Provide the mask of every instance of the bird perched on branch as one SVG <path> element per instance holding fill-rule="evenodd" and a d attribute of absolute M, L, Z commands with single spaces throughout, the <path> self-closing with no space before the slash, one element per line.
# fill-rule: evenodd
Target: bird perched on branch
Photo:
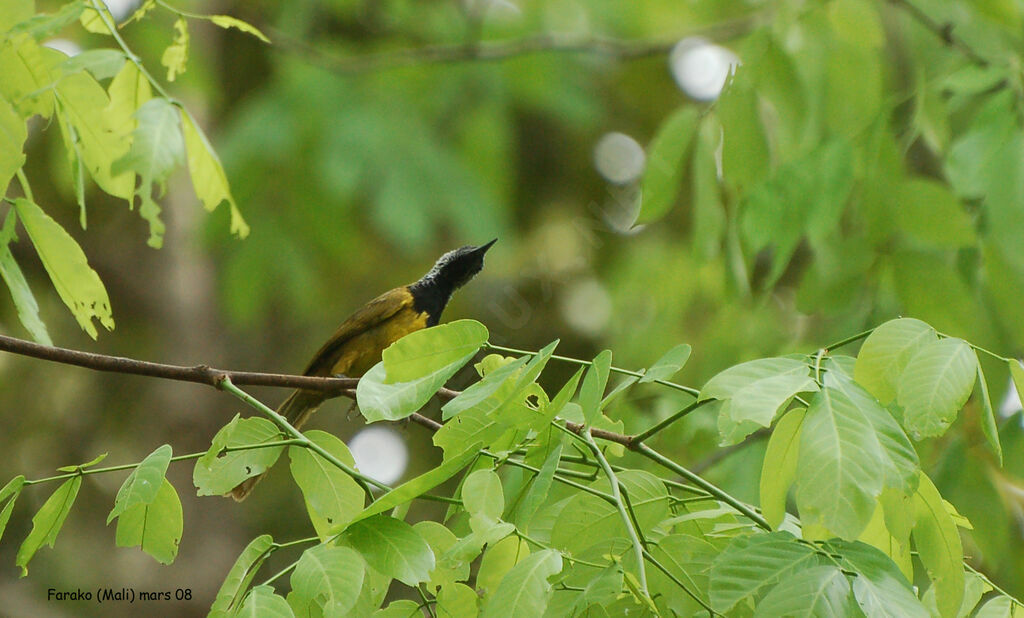
<path fill-rule="evenodd" d="M 497 239 L 480 246 L 467 246 L 445 253 L 423 277 L 414 283 L 393 289 L 372 300 L 347 318 L 316 354 L 306 368 L 304 375 L 324 377 L 360 377 L 382 359 L 383 350 L 405 335 L 423 328 L 436 325 L 453 292 L 471 280 L 483 267 L 484 255 Z M 276 410 L 295 427 L 299 429 L 329 396 L 323 392 L 297 389 Z M 245 480 L 231 491 L 231 496 L 239 502 L 245 498 L 262 475 Z"/>

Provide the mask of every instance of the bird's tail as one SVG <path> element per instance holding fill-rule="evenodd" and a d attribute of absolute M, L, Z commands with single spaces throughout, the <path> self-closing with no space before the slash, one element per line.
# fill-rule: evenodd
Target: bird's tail
<path fill-rule="evenodd" d="M 283 416 L 294 428 L 299 429 L 326 399 L 325 394 L 321 392 L 303 390 L 299 389 L 293 392 L 277 409 L 277 413 Z M 265 473 L 246 479 L 232 490 L 230 494 L 236 501 L 243 501 L 249 494 L 255 485 Z"/>

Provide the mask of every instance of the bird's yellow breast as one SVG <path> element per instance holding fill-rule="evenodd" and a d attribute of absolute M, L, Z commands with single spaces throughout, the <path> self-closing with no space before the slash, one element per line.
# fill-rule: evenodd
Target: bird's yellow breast
<path fill-rule="evenodd" d="M 340 374 L 351 377 L 360 377 L 381 360 L 383 350 L 402 337 L 412 332 L 426 327 L 428 316 L 426 312 L 419 312 L 409 306 L 380 323 L 351 338 L 342 346 L 337 359 L 331 368 L 331 374 L 336 375 Z"/>

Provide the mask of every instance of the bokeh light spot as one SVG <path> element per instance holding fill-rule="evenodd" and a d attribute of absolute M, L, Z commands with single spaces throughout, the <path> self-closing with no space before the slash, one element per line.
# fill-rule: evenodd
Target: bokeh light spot
<path fill-rule="evenodd" d="M 408 466 L 408 449 L 403 439 L 394 431 L 386 427 L 370 426 L 356 433 L 349 441 L 348 445 L 358 469 L 364 474 L 385 484 L 392 484 L 401 478 Z"/>

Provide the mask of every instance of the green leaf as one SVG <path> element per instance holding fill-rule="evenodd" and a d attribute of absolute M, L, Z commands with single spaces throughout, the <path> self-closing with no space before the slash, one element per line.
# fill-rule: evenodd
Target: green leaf
<path fill-rule="evenodd" d="M 858 575 L 853 578 L 853 591 L 858 604 L 865 615 L 889 618 L 928 618 L 928 612 L 915 595 L 910 584 L 889 557 L 877 549 L 864 543 L 833 540 L 828 543 L 828 547 L 834 550 L 845 568 L 855 571 Z"/>
<path fill-rule="evenodd" d="M 741 194 L 746 192 L 765 176 L 768 170 L 770 154 L 764 128 L 760 118 L 758 107 L 757 94 L 752 84 L 753 72 L 745 66 L 739 66 L 727 83 L 717 103 L 719 116 L 723 131 L 721 163 L 725 181 L 738 188 Z"/>
<path fill-rule="evenodd" d="M 172 455 L 172 447 L 166 444 L 159 447 L 140 462 L 123 483 L 115 499 L 115 505 L 106 519 L 107 524 L 133 506 L 141 504 L 145 505 L 153 503 L 161 489 L 165 478 L 166 471 Z"/>
<path fill-rule="evenodd" d="M 728 614 L 737 603 L 746 599 L 752 599 L 789 575 L 818 565 L 822 561 L 811 547 L 801 543 L 787 531 L 736 537 L 714 561 L 711 567 L 709 597 L 712 608 L 718 612 Z"/>
<path fill-rule="evenodd" d="M 193 475 L 193 481 L 198 490 L 197 495 L 221 495 L 230 492 L 233 488 L 246 479 L 263 473 L 277 460 L 284 448 L 280 446 L 231 451 L 220 454 L 226 448 L 273 442 L 283 439 L 279 429 L 269 420 L 256 417 L 241 419 L 237 414 L 233 420 L 224 427 L 214 436 L 210 449 L 196 463 Z"/>
<path fill-rule="evenodd" d="M 600 412 L 600 404 L 603 397 L 609 376 L 612 354 L 610 350 L 602 350 L 594 359 L 584 375 L 583 382 L 580 389 L 579 402 L 583 410 L 587 425 L 592 423 Z"/>
<path fill-rule="evenodd" d="M 797 467 L 797 504 L 803 524 L 822 526 L 841 538 L 856 539 L 869 523 L 885 479 L 885 470 L 878 465 L 884 454 L 873 425 L 867 414 L 845 392 L 826 386 L 812 400 L 803 422 L 799 447 L 800 456 Z"/>
<path fill-rule="evenodd" d="M 352 548 L 329 545 L 317 545 L 303 552 L 290 578 L 292 590 L 288 597 L 288 604 L 299 615 L 304 616 L 320 614 L 312 610 L 322 610 L 322 615 L 329 616 L 342 615 L 352 609 L 355 605 L 364 581 L 365 573 L 365 564 L 362 556 Z"/>
<path fill-rule="evenodd" d="M 103 15 L 93 7 L 86 7 L 80 17 L 80 21 L 83 27 L 89 32 L 96 34 L 110 35 L 111 33 L 107 23 L 113 24 L 116 23 L 106 5 L 102 4 L 100 9 Z"/>
<path fill-rule="evenodd" d="M 230 210 L 230 232 L 242 239 L 248 236 L 250 229 L 231 194 L 226 174 L 220 161 L 207 138 L 190 115 L 182 108 L 182 122 L 188 167 L 195 193 L 207 211 L 212 212 L 224 201 L 228 202 Z"/>
<path fill-rule="evenodd" d="M 944 505 L 940 494 L 926 474 L 922 471 L 918 490 L 913 499 L 913 506 L 917 521 L 911 533 L 921 561 L 926 568 L 936 590 L 936 601 L 941 616 L 956 618 L 961 605 L 964 592 L 963 550 L 957 526 Z"/>
<path fill-rule="evenodd" d="M 430 547 L 423 538 L 418 535 L 410 525 L 400 520 L 385 516 L 376 516 L 353 523 L 345 532 L 345 537 L 354 549 L 361 553 L 369 566 L 410 586 L 414 586 L 429 579 L 429 575 L 435 566 L 435 557 Z"/>
<path fill-rule="evenodd" d="M 679 191 L 686 163 L 685 158 L 696 130 L 701 115 L 694 105 L 684 105 L 671 114 L 661 125 L 648 150 L 647 162 L 641 188 L 641 204 L 634 225 L 650 223 L 659 219 L 666 214 L 673 204 Z"/>
<path fill-rule="evenodd" d="M 470 575 L 470 566 L 468 562 L 455 560 L 446 560 L 442 558 L 459 540 L 454 533 L 442 524 L 428 520 L 424 520 L 413 525 L 414 530 L 427 542 L 436 557 L 442 557 L 435 560 L 435 568 L 431 571 L 428 582 L 428 589 L 435 592 L 437 588 L 456 582 L 469 580 Z"/>
<path fill-rule="evenodd" d="M 65 54 L 39 45 L 29 34 L 24 33 L 7 37 L 0 41 L 0 64 L 4 69 L 0 74 L 0 94 L 18 110 L 23 119 L 38 114 L 48 119 L 52 114 L 54 107 L 54 95 L 51 87 L 57 80 L 60 74 L 56 67 L 67 58 Z"/>
<path fill-rule="evenodd" d="M 96 80 L 108 79 L 115 76 L 122 70 L 127 58 L 123 51 L 116 49 L 90 49 L 82 52 L 65 60 L 59 67 L 66 75 L 88 70 Z"/>
<path fill-rule="evenodd" d="M 0 12 L 0 32 L 7 32 L 17 25 L 31 19 L 35 13 L 34 0 L 7 0 L 1 5 Z"/>
<path fill-rule="evenodd" d="M 927 345 L 918 350 L 909 360 L 899 380 L 897 402 L 903 409 L 904 425 L 912 437 L 918 440 L 943 434 L 953 422 L 973 390 L 977 372 L 977 359 L 970 346 L 960 339 L 948 338 Z"/>
<path fill-rule="evenodd" d="M 38 315 L 39 309 L 38 305 L 19 266 L 15 260 L 8 245 L 14 236 L 14 228 L 16 221 L 15 209 L 9 209 L 3 230 L 0 234 L 0 274 L 7 285 L 18 312 L 19 319 L 37 343 L 45 345 L 52 345 L 52 341 L 44 324 Z M 4 104 L 0 100 L 0 108 Z"/>
<path fill-rule="evenodd" d="M 142 104 L 134 114 L 137 124 L 133 133 L 129 152 L 111 164 L 111 173 L 116 176 L 131 170 L 138 175 L 140 181 L 135 193 L 141 201 L 140 215 L 149 222 L 150 232 L 148 243 L 153 248 L 161 248 L 165 226 L 159 217 L 161 209 L 153 199 L 154 188 L 158 196 L 164 194 L 167 177 L 184 161 L 184 145 L 177 107 L 165 98 L 153 98 Z"/>
<path fill-rule="evenodd" d="M 0 509 L 0 539 L 2 539 L 5 530 L 10 518 L 15 503 L 21 492 L 24 485 L 25 477 L 19 474 L 0 489 L 0 503 L 4 503 L 2 509 Z"/>
<path fill-rule="evenodd" d="M 703 259 L 710 259 L 718 256 L 727 224 L 715 154 L 719 142 L 720 128 L 713 117 L 709 115 L 701 122 L 693 153 L 693 205 L 692 244 L 696 255 Z"/>
<path fill-rule="evenodd" d="M 668 351 L 649 368 L 639 380 L 639 383 L 645 383 L 652 382 L 656 380 L 669 380 L 679 371 L 683 368 L 690 356 L 692 348 L 689 344 L 679 344 Z"/>
<path fill-rule="evenodd" d="M 22 168 L 26 159 L 23 149 L 24 144 L 27 138 L 27 129 L 25 121 L 6 99 L 0 98 L 0 189 L 5 193 L 8 186 L 17 171 Z"/>
<path fill-rule="evenodd" d="M 713 560 L 721 553 L 722 548 L 711 543 L 707 539 L 687 534 L 672 534 L 657 541 L 657 545 L 651 549 L 651 553 L 671 572 L 687 585 L 688 589 L 707 603 L 710 571 Z M 673 588 L 673 595 L 677 594 Z"/>
<path fill-rule="evenodd" d="M 973 615 L 973 618 L 1018 618 L 1022 612 L 1020 611 L 1018 603 L 1012 598 L 1004 595 L 1000 595 L 989 600 Z"/>
<path fill-rule="evenodd" d="M 806 410 L 801 408 L 793 410 L 783 415 L 773 431 L 768 443 L 762 466 L 760 482 L 760 503 L 762 513 L 765 519 L 774 529 L 784 520 L 787 493 L 796 478 L 801 429 Z"/>
<path fill-rule="evenodd" d="M 69 234 L 55 221 L 41 210 L 39 206 L 26 199 L 20 198 L 14 200 L 14 206 L 60 297 L 71 310 L 82 329 L 95 339 L 98 334 L 92 320 L 96 319 L 110 331 L 114 328 L 107 292 L 96 272 L 91 268 L 81 248 Z"/>
<path fill-rule="evenodd" d="M 1024 200 L 1024 135 L 1015 124 L 1011 123 L 1012 131 L 1008 139 L 1000 135 L 1005 142 L 1001 148 L 996 148 L 987 168 L 983 169 L 986 200 L 982 203 L 987 220 L 987 237 L 1000 248 L 1005 256 L 1019 271 L 1024 269 L 1024 251 L 1019 240 L 1024 234 L 1024 217 L 1020 217 L 1020 205 Z"/>
<path fill-rule="evenodd" d="M 832 39 L 830 43 L 825 62 L 826 93 L 824 115 L 828 129 L 840 135 L 856 135 L 876 121 L 882 109 L 883 73 L 880 50 L 866 45 L 862 42 L 853 42 L 841 39 Z"/>
<path fill-rule="evenodd" d="M 417 618 L 421 610 L 420 606 L 417 602 L 406 599 L 404 600 L 398 600 L 391 603 L 385 608 L 378 609 L 372 614 L 372 618 Z"/>
<path fill-rule="evenodd" d="M 424 405 L 476 352 L 487 339 L 487 330 L 481 323 L 471 320 L 460 320 L 415 332 L 397 341 L 383 352 L 383 361 L 372 368 L 362 377 L 357 388 L 357 400 L 360 411 L 369 422 L 381 420 L 399 420 L 407 417 Z"/>
<path fill-rule="evenodd" d="M 442 406 L 442 420 L 446 421 L 451 418 L 469 409 L 480 407 L 490 412 L 499 408 L 508 400 L 515 391 L 520 371 L 530 359 L 524 356 L 486 373 L 482 379 L 470 385 L 457 396 Z"/>
<path fill-rule="evenodd" d="M 175 34 L 173 42 L 165 49 L 161 59 L 161 64 L 167 68 L 167 80 L 172 83 L 177 76 L 185 71 L 185 66 L 187 62 L 189 49 L 189 36 L 187 22 L 184 17 L 179 17 L 174 24 Z"/>
<path fill-rule="evenodd" d="M 551 595 L 551 585 L 547 579 L 562 571 L 562 557 L 556 550 L 543 550 L 531 555 L 514 566 L 503 579 L 497 589 L 487 600 L 482 613 L 485 618 L 512 616 L 539 616 L 543 614 Z"/>
<path fill-rule="evenodd" d="M 998 432 L 999 432 L 987 384 L 980 361 L 975 353 L 975 358 L 977 366 L 977 377 L 976 386 L 980 392 L 981 408 L 981 427 L 987 443 L 990 449 L 997 459 L 1001 467 L 1003 460 L 1002 448 L 999 439 Z"/>
<path fill-rule="evenodd" d="M 475 590 L 464 584 L 458 583 L 453 583 L 442 588 L 437 596 L 437 604 L 436 609 L 438 618 L 474 618 L 478 615 L 477 604 L 478 597 Z"/>
<path fill-rule="evenodd" d="M 130 147 L 130 133 L 126 132 L 123 119 L 116 123 L 108 110 L 110 103 L 109 95 L 89 73 L 80 72 L 66 76 L 57 83 L 56 90 L 59 102 L 58 113 L 74 130 L 78 142 L 65 144 L 66 148 L 76 150 L 90 174 L 100 188 L 114 196 L 130 200 L 134 190 L 134 177 L 130 174 L 112 172 L 112 164 L 126 154 Z"/>
<path fill-rule="evenodd" d="M 897 213 L 900 228 L 914 239 L 935 247 L 955 249 L 974 245 L 977 241 L 972 221 L 967 212 L 946 185 L 930 179 L 914 178 L 905 181 L 899 185 L 893 198 L 898 206 Z"/>
<path fill-rule="evenodd" d="M 154 498 L 148 502 L 135 502 L 119 514 L 116 532 L 116 544 L 120 547 L 129 547 L 138 546 L 162 564 L 171 564 L 176 557 L 183 530 L 183 516 L 181 504 L 177 494 L 170 482 L 164 478 Z"/>
<path fill-rule="evenodd" d="M 240 618 L 294 618 L 295 615 L 285 599 L 277 595 L 273 587 L 269 585 L 263 585 L 253 588 L 245 600 L 237 614 Z"/>
<path fill-rule="evenodd" d="M 884 473 L 886 486 L 896 488 L 906 495 L 912 494 L 917 487 L 920 464 L 917 454 L 909 438 L 889 411 L 883 408 L 875 398 L 846 374 L 835 370 L 830 370 L 825 374 L 824 385 L 844 393 L 871 424 L 882 451 L 881 467 Z M 832 366 L 830 361 L 826 366 Z"/>
<path fill-rule="evenodd" d="M 881 47 L 885 41 L 885 34 L 877 11 L 873 4 L 865 0 L 832 0 L 828 5 L 828 15 L 829 21 L 836 35 L 843 41 L 860 46 L 876 48 Z"/>
<path fill-rule="evenodd" d="M 910 318 L 901 318 L 886 322 L 876 328 L 863 344 L 858 355 L 853 374 L 854 379 L 876 397 L 883 406 L 895 399 L 900 377 L 908 361 L 921 347 L 939 340 L 933 328 L 922 321 Z"/>
<path fill-rule="evenodd" d="M 490 414 L 487 409 L 475 408 L 466 411 L 449 420 L 443 427 L 434 434 L 433 443 L 443 449 L 445 460 L 467 451 L 470 445 L 476 444 L 480 447 L 488 447 L 509 431 L 509 426 L 498 419 L 498 415 Z"/>
<path fill-rule="evenodd" d="M 311 516 L 326 521 L 329 529 L 317 532 L 323 537 L 331 531 L 338 531 L 359 515 L 363 508 L 365 499 L 364 491 L 354 479 L 310 449 L 300 446 L 291 446 L 288 450 L 292 475 L 302 492 Z M 355 462 L 347 446 L 336 436 L 320 430 L 311 430 L 304 433 L 307 438 L 333 455 L 342 462 L 354 468 Z"/>
<path fill-rule="evenodd" d="M 790 358 L 767 358 L 747 362 L 728 368 L 710 379 L 701 391 L 699 400 L 718 399 L 726 402 L 721 408 L 719 422 L 724 444 L 738 443 L 758 426 L 768 427 L 776 416 L 797 393 L 819 390 L 804 361 Z"/>
<path fill-rule="evenodd" d="M 492 469 L 476 470 L 466 478 L 463 484 L 461 492 L 463 505 L 467 512 L 475 518 L 481 518 L 489 522 L 495 523 L 500 520 L 503 513 L 505 504 L 501 480 Z"/>
<path fill-rule="evenodd" d="M 576 493 L 558 516 L 551 530 L 551 544 L 560 549 L 564 549 L 576 555 L 595 546 L 607 552 L 621 540 L 629 538 L 615 506 L 589 493 Z M 638 526 L 644 530 L 650 529 L 670 516 L 667 490 L 661 480 L 648 472 L 637 470 L 625 470 L 616 474 L 627 495 Z M 606 478 L 594 483 L 595 488 L 607 492 L 609 488 Z"/>
<path fill-rule="evenodd" d="M 857 611 L 850 583 L 845 575 L 834 565 L 814 567 L 791 574 L 779 582 L 756 607 L 754 618 L 768 618 L 782 616 L 792 617 L 843 618 L 856 615 Z"/>
<path fill-rule="evenodd" d="M 484 325 L 474 320 L 459 320 L 413 332 L 403 337 L 383 351 L 382 358 L 386 373 L 386 383 L 391 384 L 412 381 L 439 372 L 449 372 L 449 377 L 471 359 L 487 340 L 488 332 Z"/>
<path fill-rule="evenodd" d="M 77 475 L 63 482 L 58 488 L 46 501 L 32 519 L 32 529 L 19 548 L 15 560 L 17 566 L 21 567 L 23 577 L 28 574 L 27 565 L 34 555 L 44 544 L 52 548 L 76 498 L 82 482 L 82 475 Z"/>
<path fill-rule="evenodd" d="M 245 21 L 226 15 L 214 15 L 210 17 L 210 21 L 216 25 L 224 29 L 235 28 L 241 31 L 252 35 L 264 42 L 269 44 L 270 40 L 258 29 Z"/>
<path fill-rule="evenodd" d="M 495 592 L 505 575 L 517 564 L 531 554 L 528 543 L 515 535 L 510 535 L 487 549 L 483 556 L 476 577 L 475 586 L 485 597 Z"/>
<path fill-rule="evenodd" d="M 551 449 L 537 475 L 533 477 L 528 488 L 516 508 L 515 522 L 518 528 L 525 531 L 530 529 L 530 524 L 539 507 L 546 501 L 553 481 L 553 477 L 560 461 L 563 445 L 560 441 Z"/>
<path fill-rule="evenodd" d="M 431 490 L 451 478 L 479 456 L 478 450 L 482 446 L 478 443 L 469 446 L 464 451 L 445 457 L 443 463 L 393 489 L 376 500 L 359 515 L 356 521 L 374 516 L 385 512 Z"/>
<path fill-rule="evenodd" d="M 263 562 L 273 550 L 274 546 L 273 538 L 268 533 L 254 538 L 241 553 L 229 571 L 216 596 L 210 610 L 210 618 L 225 618 L 230 615 Z"/>
<path fill-rule="evenodd" d="M 1024 362 L 1012 358 L 1008 363 L 1012 380 L 1020 400 L 1024 403 Z"/>

